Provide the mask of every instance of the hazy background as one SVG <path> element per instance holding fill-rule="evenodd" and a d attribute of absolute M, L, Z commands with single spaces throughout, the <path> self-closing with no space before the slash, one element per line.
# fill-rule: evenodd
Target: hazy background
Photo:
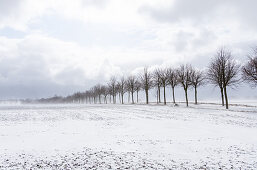
<path fill-rule="evenodd" d="M 162 67 L 171 66 L 176 66 L 182 63 L 190 63 L 194 66 L 201 68 L 206 67 L 218 48 L 224 46 L 230 48 L 235 58 L 242 64 L 246 62 L 247 56 L 253 46 L 257 46 L 257 1 L 253 0 L 193 0 L 72 0 L 0 0 L 0 99 L 27 98 L 36 98 L 47 97 L 55 95 L 66 95 L 78 91 L 83 91 L 98 83 L 104 83 L 109 80 L 111 75 L 125 75 L 140 72 L 144 66 Z M 256 90 L 247 85 L 242 85 L 228 95 L 233 98 L 243 98 L 252 99 L 257 96 Z M 200 98 L 209 98 L 220 97 L 213 87 L 200 88 L 199 94 Z"/>

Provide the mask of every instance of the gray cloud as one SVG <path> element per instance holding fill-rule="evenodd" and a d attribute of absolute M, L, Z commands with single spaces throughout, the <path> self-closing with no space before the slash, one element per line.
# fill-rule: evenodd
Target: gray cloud
<path fill-rule="evenodd" d="M 183 0 L 175 0 L 170 6 L 154 7 L 156 6 L 143 5 L 139 10 L 140 12 L 149 14 L 152 17 L 157 21 L 164 22 L 178 22 L 184 19 L 197 19 L 197 22 L 201 22 L 208 17 L 215 14 L 215 13 L 220 6 L 221 5 L 219 1 L 213 0 L 207 0 L 209 1 L 203 0 L 197 0 L 193 1 Z"/>
<path fill-rule="evenodd" d="M 255 25 L 257 20 L 256 11 L 257 1 L 253 0 L 239 1 L 241 0 L 228 0 L 224 1 L 220 0 L 196 0 L 192 1 L 184 0 L 175 0 L 171 5 L 167 6 L 158 7 L 147 5 L 142 6 L 139 11 L 143 13 L 147 13 L 157 21 L 164 22 L 176 22 L 189 19 L 199 24 L 204 24 L 212 21 L 218 19 L 231 19 L 235 18 L 240 19 L 240 22 L 245 22 L 251 23 Z"/>
<path fill-rule="evenodd" d="M 20 0 L 1 0 L 0 3 L 0 19 L 4 18 L 4 17 L 12 15 L 12 13 L 15 13 L 18 9 L 19 11 L 20 5 L 21 7 L 22 1 Z"/>

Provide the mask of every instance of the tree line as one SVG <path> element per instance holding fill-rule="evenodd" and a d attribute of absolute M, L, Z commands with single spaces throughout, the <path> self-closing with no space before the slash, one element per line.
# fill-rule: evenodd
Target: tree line
<path fill-rule="evenodd" d="M 137 75 L 131 75 L 127 77 L 123 76 L 118 78 L 114 76 L 110 78 L 109 82 L 106 85 L 98 84 L 89 89 L 84 92 L 78 92 L 72 95 L 66 97 L 56 96 L 45 99 L 40 99 L 37 101 L 43 103 L 54 102 L 64 102 L 68 103 L 72 102 L 83 103 L 111 103 L 115 104 L 118 100 L 120 104 L 124 104 L 126 99 L 123 97 L 127 92 L 128 102 L 133 104 L 139 102 L 139 92 L 144 90 L 146 104 L 149 104 L 149 90 L 154 89 L 156 90 L 156 102 L 161 103 L 163 99 L 163 103 L 165 106 L 167 102 L 166 95 L 166 88 L 170 87 L 172 90 L 172 102 L 176 105 L 175 92 L 175 88 L 180 85 L 184 91 L 186 107 L 188 104 L 188 92 L 189 88 L 194 88 L 194 103 L 197 104 L 198 88 L 207 83 L 211 84 L 220 89 L 220 94 L 222 106 L 225 106 L 228 110 L 229 105 L 227 88 L 232 87 L 236 87 L 243 81 L 250 83 L 252 86 L 256 87 L 257 83 L 257 46 L 251 55 L 248 56 L 248 62 L 242 66 L 234 58 L 230 50 L 223 48 L 219 49 L 211 60 L 206 70 L 200 70 L 191 66 L 190 64 L 183 64 L 176 68 L 171 67 L 167 68 L 158 68 L 151 72 L 146 66 L 143 71 Z M 161 88 L 163 93 L 161 96 Z"/>

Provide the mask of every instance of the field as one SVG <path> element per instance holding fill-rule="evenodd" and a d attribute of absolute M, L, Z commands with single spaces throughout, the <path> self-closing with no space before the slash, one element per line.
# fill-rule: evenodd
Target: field
<path fill-rule="evenodd" d="M 178 106 L 146 105 L 104 105 L 65 105 L 0 105 L 0 169 L 115 169 L 228 169 L 257 169 L 257 106 L 233 105 L 228 111 L 219 105 L 209 104 L 192 105 L 187 109 L 182 103 Z"/>

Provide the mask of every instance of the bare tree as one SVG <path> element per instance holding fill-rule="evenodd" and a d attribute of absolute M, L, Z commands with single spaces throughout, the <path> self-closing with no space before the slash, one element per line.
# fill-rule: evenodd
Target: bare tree
<path fill-rule="evenodd" d="M 177 70 L 170 68 L 167 69 L 167 74 L 166 72 L 168 80 L 168 84 L 171 86 L 172 90 L 173 103 L 175 104 L 175 86 L 177 86 L 178 82 Z"/>
<path fill-rule="evenodd" d="M 119 100 L 119 103 L 121 103 L 121 99 L 120 86 L 119 82 L 118 81 L 115 87 L 115 95 L 116 93 L 115 98 L 115 102 L 117 102 L 116 97 L 118 93 Z"/>
<path fill-rule="evenodd" d="M 95 105 L 97 101 L 97 97 L 96 88 L 98 87 L 95 86 L 90 89 L 91 91 L 94 103 Z"/>
<path fill-rule="evenodd" d="M 252 83 L 253 86 L 257 86 L 257 47 L 252 51 L 254 51 L 252 55 L 249 55 L 249 60 L 242 68 L 242 76 L 244 80 L 250 83 Z"/>
<path fill-rule="evenodd" d="M 109 101 L 111 104 L 112 99 L 113 89 L 111 85 L 110 84 L 106 87 L 109 87 L 107 89 L 109 96 Z"/>
<path fill-rule="evenodd" d="M 126 81 L 126 90 L 128 99 L 128 103 L 130 103 L 130 92 L 129 87 Z"/>
<path fill-rule="evenodd" d="M 161 77 L 161 71 L 160 69 L 156 69 L 153 73 L 152 75 L 153 85 L 155 87 L 157 87 L 157 103 L 161 103 L 160 92 L 161 84 L 161 80 L 160 75 Z"/>
<path fill-rule="evenodd" d="M 219 65 L 218 60 L 215 59 L 214 58 L 208 67 L 208 70 L 206 75 L 206 79 L 207 79 L 209 83 L 213 84 L 214 86 L 218 86 L 220 89 L 221 96 L 222 102 L 222 106 L 226 105 L 224 103 L 224 92 L 223 87 L 222 74 L 222 70 L 220 64 Z"/>
<path fill-rule="evenodd" d="M 227 87 L 236 85 L 240 82 L 237 76 L 238 75 L 240 66 L 237 64 L 236 63 L 233 59 L 230 51 L 223 48 L 222 48 L 217 52 L 216 56 L 210 65 L 213 66 L 211 65 L 216 66 L 213 68 L 217 69 L 216 72 L 215 72 L 211 74 L 215 77 L 217 77 L 221 80 L 220 84 L 222 84 L 222 90 L 224 90 L 224 95 L 226 103 L 226 109 L 228 109 L 228 102 Z M 210 76 L 209 80 L 211 78 Z"/>
<path fill-rule="evenodd" d="M 121 103 L 124 104 L 124 93 L 126 92 L 125 87 L 126 89 L 125 85 L 126 87 L 126 81 L 124 77 L 121 77 L 120 82 L 119 80 L 120 89 L 121 99 Z"/>
<path fill-rule="evenodd" d="M 222 66 L 222 70 L 223 76 L 222 74 L 223 80 L 223 85 L 225 97 L 226 105 L 226 109 L 228 109 L 228 102 L 227 87 L 229 86 L 233 86 L 238 84 L 239 83 L 239 79 L 237 78 L 237 74 L 238 76 L 240 66 L 233 60 L 230 52 L 229 51 L 227 52 L 221 50 L 220 53 L 219 61 L 220 61 Z"/>
<path fill-rule="evenodd" d="M 90 92 L 87 90 L 85 93 L 86 102 L 87 104 L 90 103 Z"/>
<path fill-rule="evenodd" d="M 129 76 L 127 81 L 127 85 L 128 89 L 131 93 L 132 98 L 132 102 L 134 105 L 134 93 L 136 90 L 136 77 L 134 76 Z"/>
<path fill-rule="evenodd" d="M 107 104 L 107 97 L 109 93 L 108 91 L 108 87 L 106 86 L 102 86 L 102 93 L 104 97 L 104 103 Z"/>
<path fill-rule="evenodd" d="M 152 85 L 151 74 L 149 73 L 147 68 L 144 68 L 144 72 L 143 75 L 140 76 L 140 79 L 142 87 L 145 91 L 146 99 L 146 104 L 150 103 L 149 102 L 149 97 L 148 93 L 150 88 L 151 88 Z"/>
<path fill-rule="evenodd" d="M 117 80 L 117 83 L 115 87 L 116 97 L 118 94 L 119 99 L 119 103 L 121 103 L 121 99 L 120 90 L 120 84 Z M 115 97 L 115 99 L 116 99 L 116 98 Z M 116 100 L 116 102 L 117 102 L 117 101 Z"/>
<path fill-rule="evenodd" d="M 110 86 L 112 91 L 113 102 L 115 105 L 116 101 L 116 86 L 117 84 L 116 77 L 112 76 L 114 77 L 111 77 L 109 85 Z"/>
<path fill-rule="evenodd" d="M 197 104 L 197 88 L 202 85 L 204 84 L 204 76 L 203 71 L 198 70 L 194 69 L 192 70 L 191 79 L 191 84 L 194 89 L 195 97 L 195 104 Z"/>
<path fill-rule="evenodd" d="M 163 88 L 163 93 L 164 101 L 164 105 L 166 105 L 166 87 L 168 82 L 168 78 L 166 69 L 162 69 L 160 72 L 160 76 L 161 84 Z"/>
<path fill-rule="evenodd" d="M 141 83 L 137 80 L 136 79 L 135 88 L 137 95 L 137 104 L 139 100 L 138 99 L 138 94 L 141 89 Z"/>
<path fill-rule="evenodd" d="M 178 80 L 179 82 L 182 86 L 185 92 L 186 104 L 187 108 L 188 106 L 188 89 L 191 84 L 191 80 L 190 82 L 191 77 L 192 69 L 191 65 L 181 65 L 177 73 L 178 77 Z"/>
<path fill-rule="evenodd" d="M 98 97 L 98 101 L 101 105 L 101 100 L 102 90 L 102 86 L 99 84 L 97 84 L 94 88 L 94 92 Z"/>

